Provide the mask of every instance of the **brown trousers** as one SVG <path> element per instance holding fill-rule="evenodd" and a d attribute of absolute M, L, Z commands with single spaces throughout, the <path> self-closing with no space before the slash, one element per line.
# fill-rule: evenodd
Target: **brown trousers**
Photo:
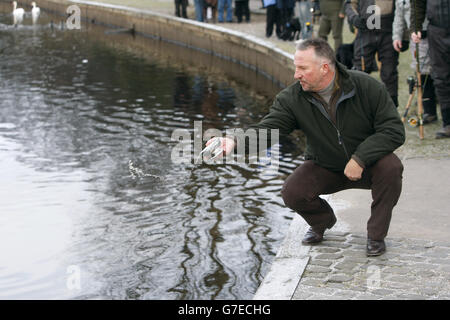
<path fill-rule="evenodd" d="M 325 230 L 333 220 L 334 216 L 333 210 L 325 200 L 318 196 L 322 194 L 330 194 L 347 189 L 371 189 L 373 201 L 371 207 L 371 214 L 367 224 L 368 238 L 375 240 L 383 240 L 388 232 L 393 208 L 397 203 L 401 193 L 403 165 L 398 157 L 394 154 L 390 153 L 379 160 L 372 166 L 364 169 L 361 180 L 351 181 L 342 173 L 332 172 L 317 165 L 312 161 L 306 161 L 300 166 L 286 179 L 282 191 L 283 200 L 287 206 L 301 215 L 311 227 L 317 230 Z"/>

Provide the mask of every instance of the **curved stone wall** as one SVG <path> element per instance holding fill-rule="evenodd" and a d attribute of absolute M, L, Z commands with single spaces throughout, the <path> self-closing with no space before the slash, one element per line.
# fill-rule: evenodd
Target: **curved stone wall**
<path fill-rule="evenodd" d="M 156 13 L 151 11 L 131 8 L 123 6 L 110 5 L 93 1 L 39 0 L 39 8 L 59 14 L 65 19 L 67 8 L 72 5 L 77 5 L 81 10 L 81 20 L 118 28 L 133 29 L 136 33 L 174 43 L 206 52 L 243 65 L 267 77 L 283 88 L 293 82 L 293 56 L 279 49 L 269 42 L 240 32 L 234 31 L 218 26 Z M 17 1 L 23 5 L 30 6 L 33 0 Z"/>

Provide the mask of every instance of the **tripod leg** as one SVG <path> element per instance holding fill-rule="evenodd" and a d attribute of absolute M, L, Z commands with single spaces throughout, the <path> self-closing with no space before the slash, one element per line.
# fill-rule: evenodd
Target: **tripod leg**
<path fill-rule="evenodd" d="M 413 98 L 415 93 L 415 89 L 413 87 L 413 90 L 409 96 L 407 104 L 405 110 L 404 114 L 401 119 L 403 123 L 404 123 L 409 111 L 410 107 L 412 103 Z"/>

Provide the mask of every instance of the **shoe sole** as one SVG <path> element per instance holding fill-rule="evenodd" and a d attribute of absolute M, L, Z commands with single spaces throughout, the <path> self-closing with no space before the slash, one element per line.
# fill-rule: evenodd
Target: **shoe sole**
<path fill-rule="evenodd" d="M 373 254 L 369 253 L 365 253 L 367 254 L 367 257 L 372 257 L 379 256 L 385 253 L 387 251 L 383 251 L 379 253 L 371 253 Z"/>
<path fill-rule="evenodd" d="M 323 240 L 323 239 L 319 241 L 309 242 L 302 241 L 302 244 L 305 245 L 315 245 L 320 244 Z"/>

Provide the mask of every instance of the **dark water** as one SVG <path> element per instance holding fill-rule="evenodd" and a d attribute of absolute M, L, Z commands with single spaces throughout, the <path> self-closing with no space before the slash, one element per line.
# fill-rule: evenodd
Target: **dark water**
<path fill-rule="evenodd" d="M 279 193 L 284 179 L 300 161 L 300 149 L 282 142 L 280 169 L 275 171 L 263 165 L 211 165 L 173 164 L 170 155 L 176 142 L 171 140 L 172 131 L 182 128 L 193 131 L 195 121 L 203 121 L 203 129 L 245 127 L 265 115 L 276 87 L 249 71 L 206 56 L 156 41 L 123 35 L 104 35 L 104 30 L 94 27 L 71 31 L 52 28 L 49 22 L 58 19 L 42 14 L 38 25 L 31 25 L 31 18 L 25 18 L 24 25 L 11 27 L 11 15 L 4 13 L 0 15 L 0 208 L 0 298 L 23 299 L 81 298 L 122 299 L 251 299 L 267 271 L 282 241 L 293 214 L 283 206 Z M 129 162 L 147 175 L 135 177 L 130 172 Z M 9 4 L 0 3 L 3 12 L 9 12 Z"/>

